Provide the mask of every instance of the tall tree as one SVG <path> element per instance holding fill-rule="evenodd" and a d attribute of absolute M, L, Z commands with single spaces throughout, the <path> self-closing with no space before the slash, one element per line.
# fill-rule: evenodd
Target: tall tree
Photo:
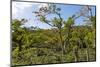
<path fill-rule="evenodd" d="M 60 38 L 61 49 L 62 48 L 62 58 L 64 53 L 64 43 L 63 43 L 63 38 L 62 38 L 62 27 L 63 27 L 63 23 L 64 22 L 63 20 L 60 13 L 61 10 L 60 8 L 57 8 L 57 6 L 53 4 L 48 4 L 48 7 L 42 7 L 39 9 L 39 11 L 34 12 L 35 14 L 37 14 L 36 16 L 38 16 L 40 21 L 43 22 L 51 26 L 51 27 L 54 27 L 57 28 L 59 34 L 59 38 Z M 46 16 L 51 14 L 53 14 L 57 16 L 50 20 L 48 20 Z M 41 11 L 40 11 L 41 10 Z"/>

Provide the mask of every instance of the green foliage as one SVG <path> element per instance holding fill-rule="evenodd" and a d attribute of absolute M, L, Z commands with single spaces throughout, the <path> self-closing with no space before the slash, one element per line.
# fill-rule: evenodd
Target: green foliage
<path fill-rule="evenodd" d="M 58 16 L 57 17 L 53 17 L 51 20 L 47 20 L 46 16 L 39 16 L 39 19 L 40 21 L 49 25 L 54 28 L 48 29 L 42 29 L 34 27 L 33 28 L 29 28 L 23 27 L 24 22 L 26 22 L 25 19 L 20 20 L 14 19 L 16 20 L 12 20 L 12 65 L 21 65 L 38 64 L 47 64 L 56 63 L 71 62 L 88 61 L 95 61 L 96 59 L 96 53 L 95 48 L 96 50 L 95 43 L 95 30 L 96 18 L 94 17 L 91 18 L 92 23 L 92 27 L 91 25 L 74 25 L 75 21 L 72 17 L 69 17 L 65 22 L 62 18 L 60 14 L 61 9 L 56 7 L 55 5 L 51 5 L 49 8 L 53 9 L 51 10 L 50 10 L 49 14 L 53 14 Z M 54 8 L 51 8 L 52 7 Z"/>
<path fill-rule="evenodd" d="M 55 26 L 59 28 L 62 27 L 62 23 L 60 21 L 62 20 L 55 17 L 52 21 L 53 26 Z"/>
<path fill-rule="evenodd" d="M 69 17 L 66 23 L 65 22 L 65 27 L 69 27 L 74 24 L 74 22 L 73 18 Z"/>

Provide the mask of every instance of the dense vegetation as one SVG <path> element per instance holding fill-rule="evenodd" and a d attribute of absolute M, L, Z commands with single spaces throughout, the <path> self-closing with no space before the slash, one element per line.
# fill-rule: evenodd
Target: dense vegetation
<path fill-rule="evenodd" d="M 84 10 L 85 9 L 88 8 L 87 12 L 82 13 L 84 12 L 81 11 L 79 15 L 77 14 L 76 14 L 71 17 L 69 17 L 65 22 L 61 16 L 60 11 L 61 9 L 56 7 L 55 5 L 51 5 L 50 7 L 53 7 L 49 10 L 42 7 L 39 11 L 34 12 L 39 20 L 44 23 L 49 25 L 53 28 L 49 29 L 42 29 L 38 27 L 29 27 L 29 28 L 22 26 L 28 21 L 25 19 L 20 19 L 22 20 L 14 19 L 12 21 L 12 56 L 12 65 L 21 65 L 38 64 L 45 64 L 58 63 L 73 62 L 90 61 L 95 61 L 96 59 L 96 49 L 95 40 L 96 32 L 95 34 L 96 28 L 95 30 L 96 21 L 96 17 L 95 15 L 87 14 L 88 13 L 92 13 L 91 8 L 90 6 L 85 6 Z M 84 20 L 87 21 L 87 24 L 83 25 L 75 25 L 75 20 L 79 18 L 77 17 L 81 17 L 82 16 L 86 18 L 87 18 L 88 17 L 88 20 Z M 57 17 L 53 17 L 52 19 L 48 20 L 46 17 L 46 15 L 48 15 L 51 14 L 57 15 Z M 85 15 L 85 14 L 88 15 L 87 17 Z M 88 21 L 91 21 L 89 24 Z M 83 11 L 83 8 L 82 9 Z M 41 13 L 43 14 L 40 14 Z"/>

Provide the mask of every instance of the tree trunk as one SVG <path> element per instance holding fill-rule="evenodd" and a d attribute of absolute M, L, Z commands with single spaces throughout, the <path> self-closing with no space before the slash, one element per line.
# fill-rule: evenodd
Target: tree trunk
<path fill-rule="evenodd" d="M 74 62 L 77 62 L 78 60 L 78 48 L 74 48 L 76 49 L 73 49 L 74 54 L 74 58 L 75 58 Z"/>
<path fill-rule="evenodd" d="M 89 48 L 87 48 L 86 51 L 86 61 L 89 61 Z"/>
<path fill-rule="evenodd" d="M 62 36 L 62 32 L 60 28 L 59 30 L 59 34 L 61 46 L 62 51 L 62 55 L 61 56 L 63 62 L 63 58 L 64 50 L 64 46 Z"/>

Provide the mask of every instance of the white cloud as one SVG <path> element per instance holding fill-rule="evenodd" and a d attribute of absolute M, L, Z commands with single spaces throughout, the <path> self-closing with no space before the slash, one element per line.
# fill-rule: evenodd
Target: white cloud
<path fill-rule="evenodd" d="M 48 7 L 48 4 L 44 3 L 39 3 L 27 2 L 12 2 L 12 17 L 15 18 L 20 16 L 25 12 L 23 11 L 28 10 L 26 9 L 32 7 L 32 5 L 37 5 L 37 7 L 38 9 L 42 7 Z"/>
<path fill-rule="evenodd" d="M 32 5 L 32 3 L 20 2 L 12 2 L 12 13 L 13 17 L 15 17 L 19 15 L 24 12 L 25 9 L 31 7 Z"/>

